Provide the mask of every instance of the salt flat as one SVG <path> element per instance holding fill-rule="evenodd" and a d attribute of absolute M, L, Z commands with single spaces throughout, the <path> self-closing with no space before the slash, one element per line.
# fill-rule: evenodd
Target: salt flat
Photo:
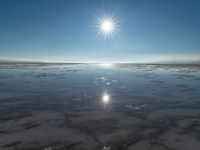
<path fill-rule="evenodd" d="M 200 65 L 165 65 L 125 64 L 100 65 L 98 64 L 21 64 L 5 64 L 0 64 L 0 149 L 5 150 L 110 150 L 194 150 L 198 150 L 200 146 Z"/>

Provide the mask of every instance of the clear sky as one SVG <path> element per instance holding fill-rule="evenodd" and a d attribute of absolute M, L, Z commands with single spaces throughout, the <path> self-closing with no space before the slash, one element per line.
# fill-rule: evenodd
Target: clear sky
<path fill-rule="evenodd" d="M 168 60 L 179 59 L 193 60 L 200 59 L 200 0 L 0 0 L 0 58 L 20 58 L 38 60 L 71 61 L 114 61 L 149 62 L 170 59 Z M 106 39 L 98 34 L 100 29 L 96 27 L 98 23 L 98 17 L 111 16 L 117 20 L 117 30 L 112 38 L 110 36 Z"/>

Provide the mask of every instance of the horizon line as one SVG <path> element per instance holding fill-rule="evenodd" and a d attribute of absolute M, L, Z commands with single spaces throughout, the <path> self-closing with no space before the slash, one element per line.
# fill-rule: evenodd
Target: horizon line
<path fill-rule="evenodd" d="M 131 64 L 146 65 L 144 64 L 149 65 L 171 65 L 175 64 L 179 65 L 177 64 L 184 65 L 190 65 L 188 64 L 195 65 L 200 65 L 200 61 L 198 62 L 83 62 L 75 61 L 77 62 L 73 61 L 1 61 L 0 59 L 0 65 L 3 64 L 107 64 L 105 65 L 110 64 Z"/>
<path fill-rule="evenodd" d="M 166 59 L 154 60 L 149 61 L 147 60 L 145 61 L 141 59 L 141 61 L 136 61 L 136 60 L 131 61 L 129 60 L 125 61 L 121 60 L 115 61 L 105 61 L 107 60 L 101 61 L 95 61 L 89 60 L 91 61 L 83 60 L 50 60 L 32 59 L 18 58 L 14 58 L 8 57 L 10 58 L 0 58 L 0 63 L 44 63 L 61 64 L 200 64 L 200 58 L 197 57 L 197 59 Z"/>

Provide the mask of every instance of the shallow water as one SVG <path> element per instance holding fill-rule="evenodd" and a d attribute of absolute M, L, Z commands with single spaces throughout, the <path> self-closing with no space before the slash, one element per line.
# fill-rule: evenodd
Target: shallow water
<path fill-rule="evenodd" d="M 5 150 L 110 150 L 199 150 L 200 144 L 200 66 L 196 65 L 147 65 L 125 64 L 112 65 L 84 64 L 59 64 L 55 65 L 51 64 L 0 64 L 0 149 Z"/>

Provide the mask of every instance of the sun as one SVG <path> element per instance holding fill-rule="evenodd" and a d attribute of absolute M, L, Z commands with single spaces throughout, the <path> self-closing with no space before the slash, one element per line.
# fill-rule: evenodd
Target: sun
<path fill-rule="evenodd" d="M 102 32 L 109 33 L 113 31 L 114 27 L 113 26 L 113 22 L 110 20 L 104 20 L 101 25 L 101 28 Z"/>
<path fill-rule="evenodd" d="M 99 32 L 99 34 L 105 38 L 106 39 L 109 37 L 113 37 L 117 30 L 117 23 L 116 18 L 112 17 L 100 17 L 102 18 L 98 18 L 98 25 L 97 25 Z"/>

